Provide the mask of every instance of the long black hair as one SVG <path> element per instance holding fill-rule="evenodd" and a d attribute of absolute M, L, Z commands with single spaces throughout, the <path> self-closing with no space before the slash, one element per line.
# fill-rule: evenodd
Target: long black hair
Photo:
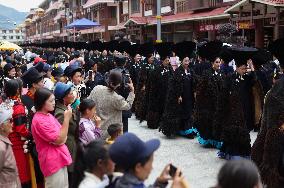
<path fill-rule="evenodd" d="M 34 104 L 36 111 L 38 111 L 42 109 L 45 103 L 48 99 L 53 93 L 49 90 L 45 88 L 41 88 L 39 89 L 35 92 L 34 99 Z"/>
<path fill-rule="evenodd" d="M 225 164 L 221 169 L 219 172 L 218 177 L 218 188 L 252 188 L 257 185 L 260 181 L 260 177 L 259 172 L 256 166 L 252 161 L 248 160 L 236 160 L 234 161 L 230 161 Z"/>
<path fill-rule="evenodd" d="M 75 164 L 75 168 L 74 177 L 73 175 L 74 182 L 72 186 L 74 188 L 78 188 L 80 183 L 84 178 L 85 177 L 84 172 L 86 171 L 92 173 L 93 169 L 97 167 L 98 161 L 101 160 L 105 161 L 109 159 L 109 155 L 108 151 L 107 144 L 104 140 L 95 140 L 86 145 L 87 146 L 80 145 L 78 146 L 78 150 L 76 159 Z"/>
<path fill-rule="evenodd" d="M 18 81 L 14 79 L 10 79 L 12 80 L 7 81 L 4 87 L 5 98 L 6 97 L 8 97 L 9 98 L 17 95 L 19 91 L 20 86 L 19 85 Z"/>

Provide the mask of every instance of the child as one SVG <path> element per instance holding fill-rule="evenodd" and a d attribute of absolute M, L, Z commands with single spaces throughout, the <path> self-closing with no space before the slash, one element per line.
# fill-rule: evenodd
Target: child
<path fill-rule="evenodd" d="M 102 134 L 102 132 L 100 126 L 100 119 L 97 115 L 96 117 L 96 110 L 94 101 L 90 99 L 86 99 L 82 100 L 79 107 L 79 111 L 81 112 L 81 117 L 79 125 L 79 138 L 81 142 L 85 145 L 94 140 L 97 139 L 101 138 Z M 93 118 L 95 122 L 95 124 L 94 125 Z"/>
<path fill-rule="evenodd" d="M 9 141 L 8 136 L 12 131 L 12 116 L 13 112 L 12 107 L 5 103 L 0 104 L 0 187 L 7 187 L 20 188 L 21 186 L 17 169 L 16 163 L 13 152 L 10 140 Z"/>
<path fill-rule="evenodd" d="M 109 144 L 112 144 L 117 138 L 117 136 L 118 138 L 121 134 L 122 136 L 123 128 L 122 124 L 112 124 L 108 127 L 107 131 L 110 136 L 111 137 L 107 138 L 106 142 Z"/>

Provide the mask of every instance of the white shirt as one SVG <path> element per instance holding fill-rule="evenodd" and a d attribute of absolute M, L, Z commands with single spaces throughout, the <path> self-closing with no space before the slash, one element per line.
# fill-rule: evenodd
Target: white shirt
<path fill-rule="evenodd" d="M 44 88 L 46 88 L 50 90 L 53 90 L 54 88 L 54 84 L 50 78 L 44 78 L 43 83 L 44 81 Z"/>
<path fill-rule="evenodd" d="M 103 176 L 103 180 L 101 180 L 96 176 L 93 174 L 88 172 L 84 172 L 85 176 L 81 183 L 80 182 L 79 188 L 104 188 L 109 185 L 109 179 L 107 175 L 105 175 Z"/>

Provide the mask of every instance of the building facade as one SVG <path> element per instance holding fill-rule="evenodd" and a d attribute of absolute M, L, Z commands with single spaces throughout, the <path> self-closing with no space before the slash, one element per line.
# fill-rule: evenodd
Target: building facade
<path fill-rule="evenodd" d="M 254 46 L 259 47 L 267 47 L 270 42 L 279 38 L 284 38 L 284 0 L 242 0 L 225 11 L 230 14 L 232 22 L 235 23 L 242 32 L 243 36 L 249 42 Z"/>
<path fill-rule="evenodd" d="M 75 32 L 76 41 L 89 41 L 100 40 L 107 41 L 122 37 L 126 38 L 132 42 L 139 43 L 156 40 L 156 26 L 157 0 L 49 0 L 45 0 L 39 7 L 43 12 L 33 8 L 28 15 L 26 22 L 26 41 L 33 42 L 72 41 L 74 36 L 74 30 L 65 30 L 65 26 L 76 20 L 84 17 L 97 22 L 101 25 L 90 29 L 79 30 Z M 259 47 L 264 46 L 267 41 L 281 37 L 283 34 L 283 8 L 284 4 L 283 0 L 161 0 L 162 5 L 161 9 L 162 17 L 162 41 L 169 42 L 176 42 L 206 38 L 210 40 L 218 39 L 218 28 L 220 24 L 229 23 L 235 24 L 240 30 L 238 34 L 244 36 Z"/>
<path fill-rule="evenodd" d="M 0 41 L 4 40 L 7 41 L 14 43 L 19 44 L 23 43 L 25 40 L 25 35 L 24 30 L 16 28 L 17 29 L 3 29 L 5 28 L 1 29 L 0 27 Z"/>

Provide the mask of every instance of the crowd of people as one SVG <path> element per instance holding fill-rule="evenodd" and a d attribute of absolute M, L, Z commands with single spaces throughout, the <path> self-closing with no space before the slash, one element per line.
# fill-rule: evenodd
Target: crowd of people
<path fill-rule="evenodd" d="M 249 47 L 241 47 L 224 44 L 220 41 L 184 42 L 175 44 L 169 43 L 155 44 L 147 43 L 140 45 L 123 42 L 112 41 L 106 44 L 98 42 L 90 43 L 60 43 L 24 46 L 21 51 L 1 51 L 1 93 L 0 116 L 0 187 L 10 188 L 27 187 L 65 188 L 114 187 L 122 188 L 145 187 L 144 182 L 151 173 L 154 153 L 160 146 L 160 142 L 157 138 L 144 142 L 134 134 L 128 132 L 128 119 L 134 115 L 139 122 L 147 121 L 147 128 L 159 131 L 170 139 L 180 136 L 190 139 L 197 138 L 202 147 L 219 149 L 218 157 L 232 161 L 225 164 L 219 172 L 217 188 L 261 188 L 262 184 L 270 188 L 284 187 L 284 164 L 283 160 L 284 144 L 284 107 L 283 103 L 284 82 L 283 78 L 284 58 L 283 52 L 284 40 L 280 39 L 273 42 L 266 50 Z M 172 164 L 168 164 L 151 187 L 166 187 L 171 179 L 173 188 L 190 187 L 179 169 L 175 168 Z M 251 144 L 250 131 L 259 132 L 255 142 Z"/>

